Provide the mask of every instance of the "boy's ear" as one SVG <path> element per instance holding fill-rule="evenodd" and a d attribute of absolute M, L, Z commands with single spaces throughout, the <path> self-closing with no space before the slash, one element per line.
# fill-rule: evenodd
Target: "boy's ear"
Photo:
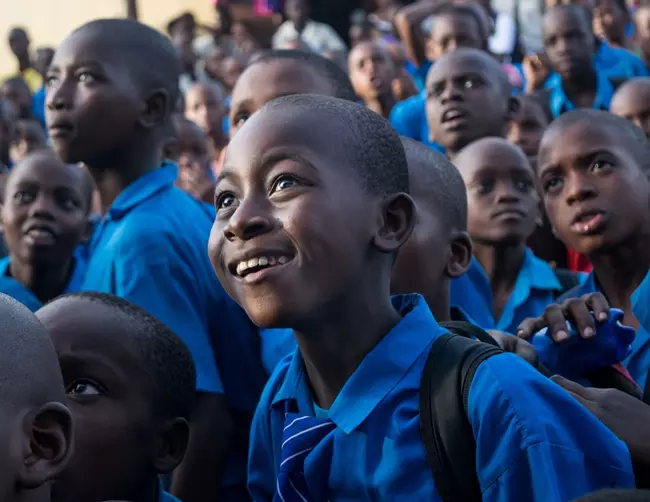
<path fill-rule="evenodd" d="M 447 276 L 452 279 L 459 277 L 466 273 L 470 267 L 472 257 L 473 249 L 472 241 L 467 232 L 463 231 L 456 231 L 452 236 L 450 240 L 450 245 L 451 253 L 448 260 L 445 271 Z"/>
<path fill-rule="evenodd" d="M 416 220 L 416 208 L 413 200 L 407 193 L 400 193 L 391 196 L 385 199 L 382 204 L 381 224 L 374 238 L 374 244 L 381 252 L 388 253 L 393 253 L 398 251 L 401 246 L 405 243 L 412 233 Z"/>
<path fill-rule="evenodd" d="M 515 96 L 510 96 L 508 102 L 507 120 L 510 121 L 516 120 L 518 118 L 521 107 L 521 101 L 519 97 Z"/>
<path fill-rule="evenodd" d="M 182 461 L 186 451 L 189 440 L 190 432 L 190 428 L 188 422 L 183 418 L 179 417 L 165 423 L 160 432 L 157 452 L 154 467 L 158 473 L 162 474 L 172 472 Z"/>
<path fill-rule="evenodd" d="M 20 469 L 18 482 L 25 489 L 36 489 L 54 478 L 62 472 L 71 457 L 73 450 L 73 421 L 71 413 L 63 404 L 52 402 L 44 405 L 37 411 L 26 416 L 23 423 L 24 441 L 24 449 L 23 464 Z"/>
<path fill-rule="evenodd" d="M 141 125 L 146 129 L 150 129 L 162 123 L 171 110 L 168 91 L 162 87 L 151 92 L 146 100 L 144 109 L 140 121 Z"/>

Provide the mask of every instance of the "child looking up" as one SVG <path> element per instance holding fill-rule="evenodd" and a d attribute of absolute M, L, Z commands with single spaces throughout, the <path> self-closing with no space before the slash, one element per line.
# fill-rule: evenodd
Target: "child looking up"
<path fill-rule="evenodd" d="M 427 78 L 427 119 L 431 133 L 430 139 L 440 144 L 452 160 L 462 148 L 483 137 L 494 136 L 505 137 L 509 122 L 514 119 L 519 107 L 517 99 L 511 96 L 508 78 L 500 63 L 486 53 L 473 49 L 459 49 L 443 56 L 431 70 Z"/>
<path fill-rule="evenodd" d="M 84 280 L 86 264 L 75 256 L 75 250 L 82 241 L 90 238 L 91 227 L 89 217 L 91 207 L 93 186 L 88 174 L 77 166 L 64 163 L 51 151 L 43 150 L 33 153 L 13 167 L 7 180 L 1 214 L 4 235 L 10 255 L 0 261 L 0 277 L 15 279 L 22 288 L 2 288 L 4 293 L 10 294 L 33 310 L 64 293 L 80 291 Z"/>
<path fill-rule="evenodd" d="M 226 331 L 230 338 L 251 329 L 213 278 L 210 264 L 205 252 L 212 216 L 207 207 L 173 185 L 179 175 L 176 165 L 161 162 L 162 147 L 170 132 L 172 112 L 177 102 L 180 62 L 171 41 L 153 29 L 131 20 L 105 19 L 91 22 L 76 30 L 59 46 L 48 74 L 47 121 L 54 150 L 66 162 L 85 162 L 100 194 L 103 219 L 93 235 L 92 253 L 82 289 L 111 293 L 131 301 L 162 321 L 181 337 L 191 351 L 197 370 L 197 395 L 192 421 L 193 433 L 184 461 L 175 472 L 172 492 L 186 502 L 218 499 L 230 447 L 232 422 L 212 347 Z"/>
<path fill-rule="evenodd" d="M 248 486 L 255 501 L 292 497 L 361 500 L 427 500 L 437 496 L 420 435 L 418 413 L 420 380 L 432 342 L 444 333 L 419 295 L 390 298 L 390 281 L 395 255 L 412 233 L 417 212 L 410 196 L 407 161 L 399 137 L 380 116 L 355 103 L 314 95 L 292 95 L 272 101 L 242 126 L 228 148 L 215 193 L 216 216 L 208 252 L 221 282 L 261 328 L 293 328 L 299 349 L 276 369 L 260 401 L 252 427 Z M 477 473 L 485 500 L 532 499 L 565 501 L 605 486 L 633 487 L 634 481 L 628 450 L 598 421 L 560 389 L 513 354 L 500 354 L 482 363 L 473 380 L 468 414 L 477 444 Z M 565 476 L 570 465 L 576 476 Z"/>

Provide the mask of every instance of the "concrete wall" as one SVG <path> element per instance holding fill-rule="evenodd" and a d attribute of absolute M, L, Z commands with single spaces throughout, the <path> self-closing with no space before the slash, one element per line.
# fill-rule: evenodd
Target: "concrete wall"
<path fill-rule="evenodd" d="M 71 30 L 94 18 L 124 16 L 126 12 L 124 0 L 0 0 L 0 76 L 15 72 L 15 61 L 8 48 L 7 35 L 10 28 L 14 26 L 22 26 L 27 29 L 32 41 L 32 50 L 42 45 L 56 46 Z M 164 27 L 169 19 L 182 11 L 189 10 L 195 13 L 199 20 L 208 21 L 212 19 L 212 8 L 210 0 L 138 0 L 140 20 L 160 29 Z"/>

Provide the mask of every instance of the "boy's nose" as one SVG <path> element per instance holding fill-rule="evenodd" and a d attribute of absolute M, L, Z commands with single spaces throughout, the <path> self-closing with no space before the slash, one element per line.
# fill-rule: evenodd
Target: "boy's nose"
<path fill-rule="evenodd" d="M 274 226 L 271 218 L 269 214 L 262 210 L 260 206 L 250 202 L 242 202 L 231 217 L 228 223 L 224 229 L 224 236 L 231 241 L 237 239 L 246 241 L 270 231 Z"/>

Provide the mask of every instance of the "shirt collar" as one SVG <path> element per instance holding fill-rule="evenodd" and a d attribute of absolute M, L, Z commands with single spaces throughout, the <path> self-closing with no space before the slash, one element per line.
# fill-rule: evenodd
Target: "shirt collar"
<path fill-rule="evenodd" d="M 108 217 L 111 219 L 120 219 L 133 208 L 162 190 L 174 184 L 178 176 L 178 169 L 175 164 L 168 162 L 163 162 L 160 168 L 154 170 L 142 176 L 133 182 L 124 189 L 113 202 L 108 211 Z"/>
<path fill-rule="evenodd" d="M 377 345 L 365 358 L 344 386 L 329 411 L 329 418 L 348 435 L 363 422 L 386 396 L 403 378 L 415 362 L 430 346 L 433 340 L 445 332 L 435 321 L 424 299 L 419 295 L 398 295 L 392 298 L 393 305 L 403 318 Z M 303 361 L 300 352 L 296 350 L 284 381 L 273 401 L 273 405 L 291 399 L 297 402 L 299 410 L 303 413 L 308 409 L 313 410 L 313 401 L 305 373 Z M 372 385 L 368 384 L 372 378 Z"/>
<path fill-rule="evenodd" d="M 548 88 L 550 91 L 549 105 L 553 116 L 557 117 L 563 113 L 570 111 L 576 108 L 575 104 L 571 102 L 564 92 L 562 85 L 562 80 L 558 77 L 553 79 Z M 613 85 L 604 73 L 596 72 L 597 80 L 596 97 L 592 108 L 608 111 L 609 107 L 612 98 L 615 91 Z"/>

